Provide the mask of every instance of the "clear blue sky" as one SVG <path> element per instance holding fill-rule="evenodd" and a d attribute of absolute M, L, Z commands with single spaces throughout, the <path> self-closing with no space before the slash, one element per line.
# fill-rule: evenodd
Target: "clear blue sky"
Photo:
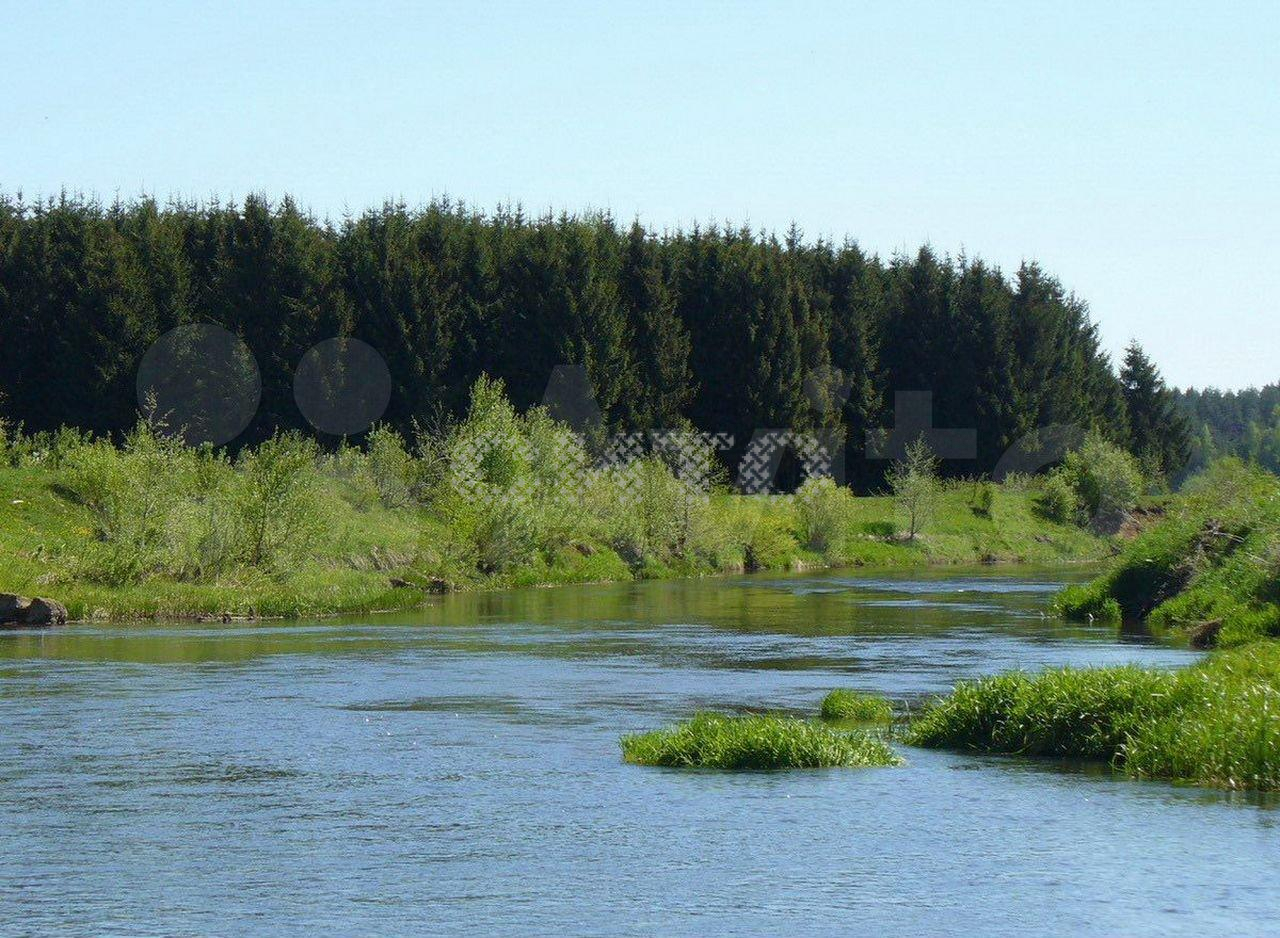
<path fill-rule="evenodd" d="M 446 192 L 483 207 L 517 200 L 532 208 L 601 208 L 660 227 L 717 219 L 783 229 L 794 219 L 808 236 L 851 236 L 882 256 L 921 245 L 984 257 L 1011 272 L 1023 258 L 1036 259 L 1089 302 L 1112 352 L 1137 336 L 1174 383 L 1231 387 L 1280 380 L 1280 14 L 1275 4 L 901 4 L 498 4 L 485 11 L 462 5 L 279 3 L 232 5 L 4 3 L 5 90 L 0 95 L 0 187 L 34 196 L 69 188 L 103 196 L 293 194 L 318 214 L 336 217 L 394 197 L 417 203 Z"/>

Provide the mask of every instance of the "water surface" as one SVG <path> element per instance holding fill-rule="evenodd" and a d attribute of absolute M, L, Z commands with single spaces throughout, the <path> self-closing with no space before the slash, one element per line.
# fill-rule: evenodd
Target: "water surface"
<path fill-rule="evenodd" d="M 905 768 L 740 774 L 647 769 L 621 764 L 616 738 L 709 708 L 811 711 L 833 685 L 883 693 L 905 708 L 967 676 L 1017 668 L 1138 662 L 1178 667 L 1193 654 L 1106 627 L 1069 626 L 1043 615 L 1063 572 L 989 570 L 753 577 L 452 596 L 413 614 L 290 624 L 84 626 L 0 636 L 0 934 L 709 934 L 1272 935 L 1280 916 L 1280 812 L 1272 799 L 1119 779 L 1097 767 L 905 749 Z"/>

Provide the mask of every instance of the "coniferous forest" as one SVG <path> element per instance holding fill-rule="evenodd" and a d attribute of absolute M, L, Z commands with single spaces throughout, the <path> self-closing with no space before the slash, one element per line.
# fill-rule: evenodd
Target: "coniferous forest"
<path fill-rule="evenodd" d="M 1280 384 L 1269 384 L 1259 389 L 1253 388 L 1237 391 L 1223 391 L 1212 388 L 1183 390 L 1177 393 L 1177 403 L 1180 411 L 1191 427 L 1191 444 L 1188 471 L 1195 471 L 1208 465 L 1220 456 L 1233 456 L 1256 463 L 1274 473 L 1280 473 Z"/>
<path fill-rule="evenodd" d="M 240 335 L 256 357 L 262 376 L 262 406 L 237 444 L 261 441 L 278 428 L 309 429 L 293 398 L 292 376 L 302 356 L 317 343 L 343 334 L 360 338 L 385 356 L 394 385 L 385 420 L 399 430 L 464 410 L 469 389 L 481 373 L 502 379 L 517 408 L 540 403 L 556 365 L 583 365 L 609 430 L 691 427 L 735 435 L 739 452 L 756 428 L 844 431 L 847 475 L 856 488 L 878 485 L 886 464 L 864 459 L 867 431 L 894 425 L 894 391 L 932 391 L 934 427 L 977 429 L 977 458 L 943 465 L 950 475 L 979 475 L 1034 429 L 1061 423 L 1098 431 L 1169 473 L 1179 470 L 1190 451 L 1184 422 L 1166 419 L 1174 398 L 1136 346 L 1122 376 L 1103 352 L 1085 302 L 1032 262 L 1010 275 L 973 258 L 941 256 L 930 248 L 883 260 L 853 244 L 807 239 L 795 228 L 782 237 L 722 225 L 659 233 L 603 215 L 533 217 L 514 207 L 485 214 L 446 199 L 416 210 L 394 203 L 336 223 L 318 220 L 287 198 L 276 205 L 253 195 L 238 204 L 160 204 L 148 199 L 110 205 L 68 195 L 40 202 L 0 199 L 0 348 L 5 349 L 4 412 L 32 432 L 70 424 L 101 433 L 122 431 L 136 420 L 138 362 L 156 339 L 178 324 L 210 321 Z"/>

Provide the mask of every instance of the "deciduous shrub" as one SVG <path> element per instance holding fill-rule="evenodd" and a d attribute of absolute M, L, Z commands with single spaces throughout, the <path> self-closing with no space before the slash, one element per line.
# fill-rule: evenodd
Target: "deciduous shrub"
<path fill-rule="evenodd" d="M 820 552 L 826 552 L 840 547 L 848 539 L 850 522 L 854 508 L 854 497 L 848 489 L 840 486 L 831 478 L 821 477 L 806 480 L 795 493 L 795 504 L 797 512 L 801 542 L 808 549 Z"/>
<path fill-rule="evenodd" d="M 1048 520 L 1061 524 L 1066 524 L 1078 520 L 1080 509 L 1079 499 L 1075 487 L 1062 471 L 1055 471 L 1042 478 L 1037 505 L 1042 516 Z"/>
<path fill-rule="evenodd" d="M 896 504 L 906 523 L 908 540 L 914 540 L 932 517 L 941 489 L 938 473 L 938 460 L 922 436 L 908 446 L 904 459 L 896 462 L 890 471 L 888 479 Z"/>
<path fill-rule="evenodd" d="M 1107 533 L 1117 530 L 1144 490 L 1144 482 L 1139 465 L 1132 455 L 1096 434 L 1091 434 L 1080 449 L 1068 454 L 1061 469 L 1062 474 L 1074 490 L 1081 505 L 1096 529 Z"/>
<path fill-rule="evenodd" d="M 245 565 L 276 571 L 288 557 L 304 555 L 321 529 L 322 513 L 315 485 L 316 443 L 291 432 L 275 436 L 251 450 L 244 450 L 239 459 L 229 501 L 240 537 L 242 558 Z"/>

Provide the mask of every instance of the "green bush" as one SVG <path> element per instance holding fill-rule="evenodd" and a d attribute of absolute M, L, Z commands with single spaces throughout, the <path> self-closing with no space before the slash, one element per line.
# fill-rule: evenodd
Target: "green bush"
<path fill-rule="evenodd" d="M 918 440 L 908 446 L 905 458 L 894 464 L 889 473 L 888 480 L 896 505 L 906 524 L 908 540 L 914 540 L 932 519 L 941 491 L 941 484 L 938 477 L 938 460 L 922 435 Z"/>
<path fill-rule="evenodd" d="M 483 377 L 475 383 L 468 416 L 450 431 L 442 446 L 446 468 L 430 500 L 434 510 L 453 530 L 467 540 L 477 569 L 484 574 L 502 573 L 551 555 L 583 536 L 585 522 L 582 503 L 588 472 L 586 454 L 579 440 L 564 426 L 556 423 L 540 408 L 520 417 L 506 398 L 502 384 Z"/>
<path fill-rule="evenodd" d="M 765 511 L 757 511 L 753 519 L 749 521 L 744 544 L 744 566 L 747 571 L 759 571 L 785 568 L 795 556 L 798 546 L 787 519 Z"/>
<path fill-rule="evenodd" d="M 971 507 L 974 513 L 986 518 L 992 518 L 996 499 L 996 485 L 986 481 L 980 481 L 975 485 Z"/>
<path fill-rule="evenodd" d="M 369 432 L 366 441 L 369 472 L 381 503 L 388 508 L 402 508 L 412 504 L 420 488 L 418 467 L 407 449 L 403 438 L 394 430 L 384 425 L 380 425 Z"/>
<path fill-rule="evenodd" d="M 185 550 L 190 540 L 183 513 L 187 503 L 196 496 L 198 454 L 141 422 L 118 449 L 105 440 L 95 441 L 64 435 L 54 438 L 45 458 L 56 463 L 60 486 L 94 513 L 94 539 L 72 561 L 73 574 L 96 583 L 133 583 L 155 573 L 180 572 L 185 565 Z"/>
<path fill-rule="evenodd" d="M 1280 633 L 1280 479 L 1231 459 L 1214 465 L 1168 505 L 1163 518 L 1134 538 L 1104 574 L 1091 583 L 1066 589 L 1055 602 L 1059 612 L 1070 617 L 1100 616 L 1146 618 L 1157 628 L 1189 631 L 1197 641 L 1206 643 L 1215 639 L 1224 648 Z"/>
<path fill-rule="evenodd" d="M 794 500 L 798 517 L 801 542 L 807 549 L 822 553 L 840 548 L 848 540 L 850 521 L 854 513 L 854 496 L 848 489 L 838 485 L 833 479 L 824 477 L 806 480 L 795 493 Z"/>
<path fill-rule="evenodd" d="M 368 511 L 381 502 L 381 495 L 365 452 L 343 440 L 335 451 L 322 459 L 321 463 L 326 476 L 337 482 L 337 493 L 351 506 L 361 511 Z"/>
<path fill-rule="evenodd" d="M 1042 478 L 1037 506 L 1042 517 L 1050 521 L 1061 524 L 1071 523 L 1077 520 L 1080 512 L 1080 504 L 1075 488 L 1065 474 L 1060 471 L 1055 471 Z"/>
<path fill-rule="evenodd" d="M 1068 454 L 1060 471 L 1076 493 L 1079 502 L 1098 531 L 1113 532 L 1119 529 L 1129 511 L 1133 509 L 1144 490 L 1144 480 L 1137 460 L 1129 453 L 1105 440 L 1097 434 L 1091 434 L 1080 449 Z"/>
<path fill-rule="evenodd" d="M 882 698 L 847 689 L 835 689 L 828 693 L 821 703 L 820 714 L 824 720 L 854 720 L 868 722 L 890 722 L 893 717 L 893 709 L 890 702 Z"/>
<path fill-rule="evenodd" d="M 877 766 L 900 765 L 900 760 L 883 741 L 861 732 L 839 732 L 809 721 L 774 715 L 734 717 L 705 712 L 671 729 L 624 737 L 621 744 L 625 762 L 653 766 L 747 770 Z"/>
<path fill-rule="evenodd" d="M 316 443 L 291 432 L 276 436 L 241 454 L 229 501 L 241 542 L 240 556 L 247 566 L 276 571 L 288 557 L 304 556 L 321 529 L 322 514 L 315 483 Z"/>
<path fill-rule="evenodd" d="M 589 505 L 600 536 L 634 567 L 647 558 L 662 561 L 683 553 L 688 546 L 695 515 L 703 510 L 700 496 L 675 476 L 663 461 L 653 456 L 598 472 L 590 489 Z"/>

